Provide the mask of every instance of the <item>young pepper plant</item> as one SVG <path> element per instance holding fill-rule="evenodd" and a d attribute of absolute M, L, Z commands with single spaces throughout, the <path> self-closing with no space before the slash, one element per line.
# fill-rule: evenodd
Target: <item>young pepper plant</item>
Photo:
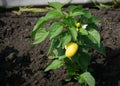
<path fill-rule="evenodd" d="M 86 10 L 81 7 L 82 6 L 77 6 L 71 5 L 66 8 L 66 10 L 64 10 L 62 9 L 64 5 L 64 4 L 57 2 L 53 2 L 48 4 L 53 8 L 47 12 L 45 16 L 39 18 L 38 22 L 37 23 L 34 27 L 31 34 L 31 38 L 34 40 L 34 44 L 38 44 L 42 42 L 47 38 L 49 38 L 51 41 L 50 46 L 48 51 L 48 55 L 51 53 L 53 54 L 47 58 L 54 60 L 53 61 L 45 70 L 46 71 L 47 71 L 59 68 L 64 65 L 68 74 L 68 77 L 66 77 L 66 81 L 70 81 L 71 79 L 72 78 L 76 80 L 80 83 L 84 83 L 86 86 L 86 84 L 90 86 L 95 86 L 95 80 L 94 78 L 88 70 L 88 67 L 90 63 L 91 59 L 91 54 L 89 53 L 89 49 L 91 48 L 95 50 L 104 55 L 105 55 L 105 50 L 101 42 L 100 41 L 100 34 L 99 34 L 97 26 L 95 24 L 96 22 L 100 22 L 100 20 L 96 17 L 92 16 L 89 10 Z M 46 27 L 46 23 L 47 24 L 52 21 L 52 24 L 48 27 Z"/>

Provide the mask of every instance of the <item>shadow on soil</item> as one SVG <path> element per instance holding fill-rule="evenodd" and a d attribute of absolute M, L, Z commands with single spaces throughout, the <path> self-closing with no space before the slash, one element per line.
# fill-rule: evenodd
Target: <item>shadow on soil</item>
<path fill-rule="evenodd" d="M 97 85 L 95 86 L 119 86 L 120 84 L 119 85 L 120 75 L 120 49 L 112 50 L 112 49 L 107 47 L 106 50 L 107 56 L 105 57 L 93 56 L 96 57 L 96 62 L 92 64 L 92 66 L 94 70 L 93 74 L 96 79 L 97 83 Z"/>
<path fill-rule="evenodd" d="M 12 47 L 7 46 L 0 54 L 0 80 L 1 86 L 20 86 L 22 82 L 23 84 L 24 80 L 22 77 L 22 70 L 28 66 L 30 62 L 30 56 L 28 55 L 21 57 L 17 56 L 19 52 L 15 49 Z M 24 71 L 28 74 L 29 72 L 30 74 L 30 69 L 29 71 L 27 70 Z"/>

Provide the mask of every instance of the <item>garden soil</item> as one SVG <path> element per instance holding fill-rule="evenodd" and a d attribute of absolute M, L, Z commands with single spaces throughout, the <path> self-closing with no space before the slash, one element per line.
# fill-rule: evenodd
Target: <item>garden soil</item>
<path fill-rule="evenodd" d="M 15 14 L 11 11 L 4 11 L 4 13 L 1 9 L 0 14 L 0 86 L 83 86 L 85 85 L 81 85 L 75 81 L 67 82 L 64 80 L 67 75 L 65 68 L 63 67 L 59 69 L 47 72 L 44 72 L 44 70 L 47 66 L 47 65 L 51 63 L 51 60 L 48 60 L 47 53 L 50 41 L 46 40 L 40 44 L 36 45 L 33 45 L 31 40 L 30 38 L 30 34 L 33 28 L 39 17 L 43 16 L 46 13 L 38 13 L 24 12 L 20 15 Z M 96 24 L 98 26 L 102 38 L 101 40 L 103 43 L 106 49 L 106 57 L 100 54 L 93 51 L 92 52 L 93 59 L 90 66 L 92 68 L 91 72 L 92 74 L 96 79 L 96 86 L 120 86 L 120 10 L 118 9 L 90 9 L 90 10 L 94 16 L 101 18 L 101 22 Z"/>

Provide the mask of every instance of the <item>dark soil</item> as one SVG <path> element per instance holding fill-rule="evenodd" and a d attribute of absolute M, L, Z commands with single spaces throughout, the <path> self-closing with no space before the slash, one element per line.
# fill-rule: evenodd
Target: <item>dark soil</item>
<path fill-rule="evenodd" d="M 30 33 L 38 18 L 45 14 L 43 13 L 23 13 L 20 15 L 15 14 L 11 12 L 1 12 L 0 15 L 0 86 L 81 86 L 76 81 L 70 82 L 65 82 L 64 80 L 66 76 L 67 75 L 64 67 L 57 70 L 52 71 L 48 72 L 44 72 L 45 67 L 51 62 L 47 57 L 46 53 L 48 49 L 49 45 L 49 40 L 47 40 L 42 43 L 38 45 L 33 45 L 30 39 Z M 93 67 L 93 71 L 92 73 L 96 79 L 97 83 L 96 82 L 96 86 L 119 86 L 120 84 L 120 10 L 116 9 L 100 9 L 102 10 L 95 9 L 91 9 L 92 14 L 100 18 L 101 18 L 102 22 L 97 24 L 100 29 L 101 37 L 102 37 L 102 41 L 106 48 L 106 50 L 107 56 L 105 57 L 95 52 L 93 52 L 93 60 L 91 64 L 91 67 Z"/>

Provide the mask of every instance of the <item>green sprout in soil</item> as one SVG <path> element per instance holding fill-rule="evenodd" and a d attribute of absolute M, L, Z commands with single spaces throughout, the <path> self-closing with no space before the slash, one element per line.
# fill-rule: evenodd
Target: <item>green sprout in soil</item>
<path fill-rule="evenodd" d="M 105 55 L 105 50 L 101 42 L 101 40 L 100 35 L 98 31 L 98 27 L 94 24 L 101 21 L 100 20 L 100 19 L 94 16 L 92 16 L 90 11 L 88 10 L 83 9 L 82 6 L 69 5 L 65 10 L 62 9 L 65 4 L 64 4 L 57 2 L 53 2 L 48 4 L 53 8 L 49 10 L 48 11 L 45 16 L 39 18 L 38 21 L 34 27 L 32 31 L 31 36 L 32 40 L 34 40 L 33 44 L 38 44 L 42 42 L 47 38 L 49 38 L 51 42 L 50 41 L 50 46 L 48 52 L 48 58 L 52 60 L 52 63 L 46 67 L 45 72 L 59 68 L 63 66 L 66 68 L 66 71 L 68 75 L 68 77 L 66 77 L 66 81 L 69 81 L 74 79 L 80 83 L 90 86 L 95 86 L 95 80 L 91 73 L 88 71 L 88 67 L 90 64 L 92 57 L 90 52 L 89 51 L 91 48 L 95 50 L 104 55 Z M 45 27 L 50 23 L 51 24 L 49 27 Z"/>
<path fill-rule="evenodd" d="M 92 0 L 93 4 L 94 2 L 95 7 L 100 8 L 100 9 L 103 8 L 116 8 L 120 7 L 120 3 L 116 0 L 112 0 L 112 3 L 100 3 L 96 1 L 98 0 Z"/>
<path fill-rule="evenodd" d="M 19 10 L 17 11 L 11 11 L 14 13 L 19 15 L 24 12 L 31 12 L 35 13 L 46 12 L 51 9 L 53 8 L 47 7 L 44 8 L 40 7 L 42 8 L 38 7 L 40 8 L 36 7 L 19 7 Z"/>

